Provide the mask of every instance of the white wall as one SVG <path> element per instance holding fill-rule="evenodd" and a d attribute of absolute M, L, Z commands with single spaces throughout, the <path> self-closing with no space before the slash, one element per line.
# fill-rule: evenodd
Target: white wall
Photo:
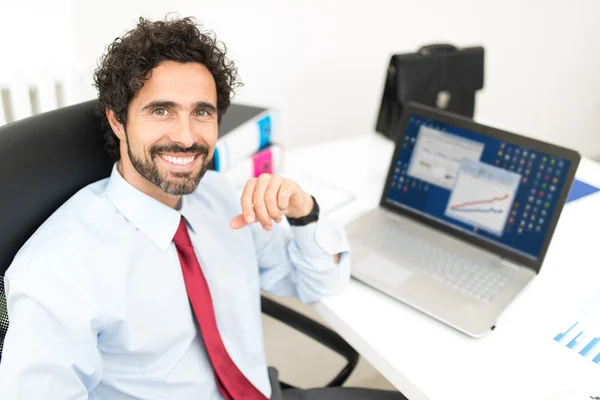
<path fill-rule="evenodd" d="M 37 0 L 21 0 L 13 2 L 0 2 L 0 84 L 10 83 L 18 74 L 24 79 L 31 79 L 45 73 L 55 75 L 72 66 L 76 54 L 75 33 L 73 27 L 72 0 L 55 0 L 44 2 Z"/>
<path fill-rule="evenodd" d="M 395 52 L 413 51 L 423 44 L 442 41 L 464 46 L 482 44 L 486 50 L 485 89 L 477 96 L 476 119 L 507 129 L 574 148 L 589 156 L 600 155 L 600 1 L 508 0 L 492 2 L 479 0 L 371 1 L 226 1 L 174 0 L 169 2 L 152 0 L 103 0 L 93 9 L 87 1 L 73 2 L 73 15 L 77 49 L 84 62 L 93 65 L 109 42 L 133 26 L 137 16 L 162 17 L 169 11 L 195 16 L 228 45 L 231 58 L 237 61 L 245 85 L 236 100 L 275 106 L 281 110 L 287 146 L 294 146 L 370 133 L 374 126 L 389 56 Z"/>

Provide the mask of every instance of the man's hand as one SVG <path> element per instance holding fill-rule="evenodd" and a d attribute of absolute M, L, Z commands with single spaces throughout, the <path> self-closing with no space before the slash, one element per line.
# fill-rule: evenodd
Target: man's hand
<path fill-rule="evenodd" d="M 272 230 L 272 221 L 281 222 L 284 215 L 293 218 L 299 218 L 308 215 L 312 210 L 314 201 L 310 195 L 302 190 L 295 182 L 277 175 L 263 174 L 256 178 L 250 179 L 244 189 L 241 199 L 242 214 L 235 217 L 230 221 L 230 228 L 239 229 L 255 222 L 260 222 L 264 229 L 268 231 Z"/>

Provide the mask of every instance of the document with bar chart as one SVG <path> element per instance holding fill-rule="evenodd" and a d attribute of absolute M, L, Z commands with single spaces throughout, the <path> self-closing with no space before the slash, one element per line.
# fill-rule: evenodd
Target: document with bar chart
<path fill-rule="evenodd" d="M 521 175 L 510 171 L 477 161 L 469 160 L 462 160 L 451 195 L 445 211 L 445 215 L 496 235 L 501 236 L 508 217 L 518 187 L 521 180 Z"/>
<path fill-rule="evenodd" d="M 586 301 L 584 305 L 568 323 L 566 323 L 564 329 L 555 336 L 554 340 L 569 350 L 579 353 L 579 355 L 588 359 L 593 363 L 600 365 L 600 291 Z"/>

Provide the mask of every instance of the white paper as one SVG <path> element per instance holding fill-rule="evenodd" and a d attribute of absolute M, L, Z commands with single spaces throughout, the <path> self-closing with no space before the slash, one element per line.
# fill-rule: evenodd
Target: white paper
<path fill-rule="evenodd" d="M 294 180 L 303 190 L 315 197 L 319 205 L 321 215 L 327 215 L 339 209 L 355 200 L 355 195 L 347 190 L 342 189 L 336 185 L 313 176 L 307 174 L 297 173 L 291 174 L 282 174 L 287 177 Z"/>
<path fill-rule="evenodd" d="M 563 345 L 566 349 L 577 353 L 588 360 L 593 363 L 598 364 L 599 379 L 600 381 L 600 291 L 591 294 L 575 312 L 565 321 L 564 328 L 554 336 L 554 340 Z"/>

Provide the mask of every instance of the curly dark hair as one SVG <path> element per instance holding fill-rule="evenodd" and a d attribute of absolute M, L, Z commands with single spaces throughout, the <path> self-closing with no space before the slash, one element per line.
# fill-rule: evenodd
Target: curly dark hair
<path fill-rule="evenodd" d="M 194 62 L 203 64 L 211 73 L 216 83 L 218 122 L 229 106 L 236 87 L 241 86 L 235 64 L 226 58 L 226 46 L 216 39 L 214 32 L 205 30 L 191 17 L 177 19 L 167 19 L 153 22 L 141 17 L 136 27 L 109 45 L 100 60 L 99 65 L 94 74 L 94 85 L 98 90 L 97 114 L 103 118 L 102 127 L 106 142 L 106 148 L 116 162 L 120 159 L 119 140 L 110 127 L 106 114 L 107 109 L 112 110 L 120 123 L 126 125 L 128 104 L 141 89 L 145 81 L 151 77 L 151 71 L 163 61 Z"/>

